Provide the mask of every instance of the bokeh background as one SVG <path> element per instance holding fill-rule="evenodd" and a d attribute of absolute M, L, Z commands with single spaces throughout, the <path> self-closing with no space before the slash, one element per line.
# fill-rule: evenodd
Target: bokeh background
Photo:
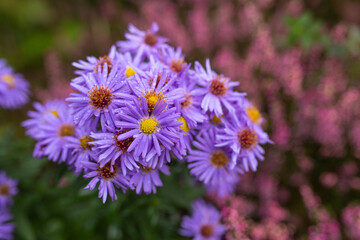
<path fill-rule="evenodd" d="M 267 147 L 266 159 L 257 172 L 244 175 L 234 195 L 222 201 L 209 195 L 205 197 L 218 206 L 228 229 L 225 239 L 310 239 L 315 240 L 360 239 L 360 80 L 360 2 L 353 0 L 181 0 L 174 1 L 156 0 L 123 1 L 106 0 L 0 0 L 0 57 L 5 59 L 31 83 L 32 101 L 45 101 L 49 99 L 64 98 L 70 93 L 69 82 L 74 76 L 71 63 L 90 55 L 101 56 L 107 53 L 112 44 L 122 39 L 129 23 L 146 30 L 154 20 L 159 24 L 161 35 L 167 37 L 172 46 L 181 46 L 189 62 L 197 60 L 203 63 L 209 57 L 215 69 L 240 82 L 239 91 L 247 92 L 249 97 L 262 112 L 266 120 L 264 125 L 275 144 Z M 22 109 L 14 111 L 0 109 L 0 169 L 19 181 L 19 194 L 12 209 L 16 226 L 15 239 L 181 239 L 178 230 L 182 215 L 189 213 L 191 201 L 206 194 L 202 186 L 192 180 L 185 165 L 180 163 L 173 163 L 171 176 L 162 176 L 164 187 L 155 195 L 146 196 L 129 193 L 119 196 L 119 201 L 102 203 L 93 192 L 82 190 L 87 182 L 67 171 L 66 166 L 31 158 L 34 142 L 24 135 L 24 130 L 19 125 L 26 117 L 26 112 L 32 107 L 30 103 Z"/>

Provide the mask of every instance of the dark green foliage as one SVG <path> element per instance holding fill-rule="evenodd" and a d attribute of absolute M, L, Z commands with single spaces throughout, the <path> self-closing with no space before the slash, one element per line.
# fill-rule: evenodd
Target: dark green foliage
<path fill-rule="evenodd" d="M 16 228 L 16 239 L 36 240 L 85 239 L 179 239 L 178 230 L 182 215 L 188 213 L 191 201 L 196 198 L 202 196 L 204 192 L 202 188 L 194 186 L 185 164 L 178 162 L 171 165 L 171 176 L 161 176 L 164 184 L 164 188 L 160 188 L 157 195 L 137 195 L 129 190 L 125 195 L 118 191 L 118 200 L 113 202 L 109 200 L 106 204 L 102 204 L 101 200 L 97 198 L 97 191 L 82 190 L 87 183 L 86 179 L 73 175 L 64 164 L 52 163 L 45 159 L 35 160 L 32 157 L 33 142 L 27 138 L 16 139 L 11 128 L 0 132 L 0 169 L 5 170 L 8 175 L 19 180 L 19 193 L 16 197 L 12 211 L 15 216 Z"/>

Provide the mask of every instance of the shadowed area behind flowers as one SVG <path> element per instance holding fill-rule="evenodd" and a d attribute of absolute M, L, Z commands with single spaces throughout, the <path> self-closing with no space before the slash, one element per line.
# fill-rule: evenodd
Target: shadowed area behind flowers
<path fill-rule="evenodd" d="M 32 100 L 43 100 L 67 97 L 70 91 L 69 82 L 74 77 L 71 63 L 90 55 L 99 56 L 106 54 L 112 43 L 122 38 L 129 22 L 145 30 L 154 20 L 159 24 L 161 34 L 169 39 L 172 45 L 180 45 L 186 54 L 188 63 L 198 59 L 202 64 L 209 57 L 216 70 L 239 82 L 238 91 L 247 92 L 249 97 L 261 111 L 266 121 L 263 126 L 268 131 L 275 144 L 267 147 L 265 161 L 261 163 L 258 172 L 243 175 L 235 195 L 223 200 L 207 196 L 220 210 L 228 230 L 225 239 L 300 239 L 307 236 L 311 239 L 356 239 L 360 237 L 358 229 L 360 179 L 359 174 L 360 124 L 359 48 L 360 40 L 359 19 L 352 12 L 360 6 L 353 1 L 286 1 L 264 0 L 242 1 L 160 1 L 58 1 L 26 0 L 0 1 L 0 56 L 4 58 L 31 83 Z M 93 193 L 83 190 L 84 180 L 65 171 L 66 167 L 43 160 L 34 161 L 32 157 L 33 142 L 25 137 L 19 125 L 26 117 L 26 111 L 32 107 L 29 103 L 25 108 L 16 111 L 0 110 L 1 161 L 0 168 L 20 181 L 19 194 L 15 199 L 16 239 L 120 239 L 176 239 L 181 217 L 190 210 L 190 202 L 204 192 L 192 182 L 185 165 L 177 163 L 169 177 L 163 176 L 164 186 L 157 195 L 140 196 L 130 193 L 116 201 L 103 206 Z"/>

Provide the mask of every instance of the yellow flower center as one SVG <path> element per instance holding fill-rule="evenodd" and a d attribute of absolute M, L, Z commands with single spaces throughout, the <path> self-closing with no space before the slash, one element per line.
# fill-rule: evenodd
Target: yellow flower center
<path fill-rule="evenodd" d="M 90 150 L 92 146 L 91 144 L 88 144 L 93 141 L 93 139 L 86 135 L 81 138 L 79 138 L 80 144 L 84 150 L 88 149 Z"/>
<path fill-rule="evenodd" d="M 55 116 L 55 117 L 59 118 L 59 115 L 57 111 L 55 110 L 50 110 L 49 112 Z"/>
<path fill-rule="evenodd" d="M 210 157 L 210 161 L 212 165 L 218 168 L 222 168 L 226 166 L 227 165 L 229 161 L 227 156 L 223 151 L 219 150 L 211 153 Z"/>
<path fill-rule="evenodd" d="M 259 124 L 261 119 L 261 115 L 259 111 L 256 107 L 252 106 L 248 107 L 246 109 L 247 114 L 251 121 L 257 124 Z"/>
<path fill-rule="evenodd" d="M 152 134 L 156 129 L 158 124 L 156 120 L 152 118 L 146 118 L 142 120 L 140 124 L 140 129 L 143 133 L 148 134 Z"/>
<path fill-rule="evenodd" d="M 145 98 L 147 102 L 148 106 L 148 111 L 151 112 L 152 112 L 157 102 L 162 100 L 164 101 L 166 101 L 162 99 L 164 99 L 164 95 L 161 93 L 157 93 L 156 90 L 146 90 L 144 94 L 143 95 Z"/>
<path fill-rule="evenodd" d="M 2 74 L 1 80 L 6 83 L 7 83 L 8 87 L 8 89 L 13 89 L 15 87 L 16 83 L 15 79 L 12 75 L 8 74 L 4 74 L 3 76 Z"/>
<path fill-rule="evenodd" d="M 222 123 L 221 122 L 221 117 L 217 117 L 215 114 L 214 116 L 211 120 L 211 123 L 215 125 Z"/>
<path fill-rule="evenodd" d="M 184 117 L 180 116 L 182 117 L 178 118 L 178 122 L 179 121 L 183 123 L 180 127 L 183 131 L 188 132 L 190 131 L 188 130 L 190 130 L 188 125 Z"/>
<path fill-rule="evenodd" d="M 125 75 L 126 77 L 130 77 L 134 75 L 136 73 L 134 69 L 130 67 L 127 67 L 126 72 L 125 70 Z"/>

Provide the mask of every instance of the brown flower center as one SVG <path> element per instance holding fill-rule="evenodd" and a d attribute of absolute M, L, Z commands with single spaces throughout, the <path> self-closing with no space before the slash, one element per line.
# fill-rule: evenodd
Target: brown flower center
<path fill-rule="evenodd" d="M 105 63 L 107 64 L 108 72 L 109 74 L 113 67 L 113 65 L 111 59 L 110 60 L 109 56 L 106 55 L 102 57 L 99 57 L 99 59 L 95 64 L 94 68 L 94 72 L 97 72 L 100 65 L 101 69 L 102 72 L 105 64 Z"/>
<path fill-rule="evenodd" d="M 218 168 L 222 168 L 226 166 L 227 165 L 229 161 L 227 156 L 223 151 L 219 150 L 212 152 L 210 156 L 210 161 L 212 165 Z"/>
<path fill-rule="evenodd" d="M 184 109 L 185 109 L 192 106 L 193 102 L 192 97 L 189 93 L 186 93 L 185 96 L 185 102 L 184 100 L 181 104 L 181 108 Z"/>
<path fill-rule="evenodd" d="M 207 224 L 205 225 L 203 225 L 200 230 L 202 236 L 206 238 L 211 237 L 213 234 L 214 230 L 212 226 L 213 225 Z"/>
<path fill-rule="evenodd" d="M 60 137 L 69 136 L 73 136 L 75 133 L 75 126 L 71 124 L 65 123 L 63 124 L 59 127 L 58 133 Z"/>
<path fill-rule="evenodd" d="M 108 87 L 104 86 L 96 86 L 92 88 L 92 89 L 88 94 L 88 99 L 89 97 L 88 103 L 94 107 L 94 108 L 98 108 L 102 110 L 105 108 L 109 107 L 108 106 L 112 101 L 113 95 Z"/>
<path fill-rule="evenodd" d="M 117 147 L 119 151 L 121 151 L 126 152 L 129 147 L 134 140 L 133 136 L 123 140 L 118 140 L 117 137 L 122 134 L 127 132 L 127 130 L 120 130 L 122 131 L 117 131 L 114 135 L 114 140 L 115 144 Z"/>
<path fill-rule="evenodd" d="M 254 147 L 257 143 L 258 138 L 256 133 L 255 132 L 255 131 L 248 129 L 250 128 L 245 128 L 245 129 L 238 133 L 238 140 L 242 148 L 249 150 Z"/>
<path fill-rule="evenodd" d="M 94 145 L 88 144 L 93 141 L 93 139 L 86 135 L 81 138 L 79 138 L 80 144 L 85 151 L 87 149 L 91 150 L 91 147 Z"/>
<path fill-rule="evenodd" d="M 157 42 L 157 36 L 151 33 L 147 33 L 145 36 L 144 41 L 147 45 L 152 46 L 154 46 Z"/>
<path fill-rule="evenodd" d="M 183 66 L 185 63 L 185 61 L 181 59 L 175 59 L 171 61 L 170 66 L 169 66 L 171 70 L 177 73 L 180 73 L 182 71 L 183 67 Z"/>
<path fill-rule="evenodd" d="M 7 195 L 10 193 L 10 187 L 8 185 L 4 184 L 0 186 L 0 195 L 6 196 Z"/>
<path fill-rule="evenodd" d="M 228 89 L 228 88 L 225 83 L 225 79 L 222 77 L 217 76 L 217 77 L 212 80 L 211 83 L 210 88 L 210 92 L 216 96 L 222 96 L 226 94 Z"/>
<path fill-rule="evenodd" d="M 107 180 L 116 177 L 118 170 L 118 168 L 116 164 L 113 166 L 113 170 L 111 173 L 111 166 L 109 161 L 105 166 L 101 168 L 99 166 L 98 169 L 100 177 Z"/>

